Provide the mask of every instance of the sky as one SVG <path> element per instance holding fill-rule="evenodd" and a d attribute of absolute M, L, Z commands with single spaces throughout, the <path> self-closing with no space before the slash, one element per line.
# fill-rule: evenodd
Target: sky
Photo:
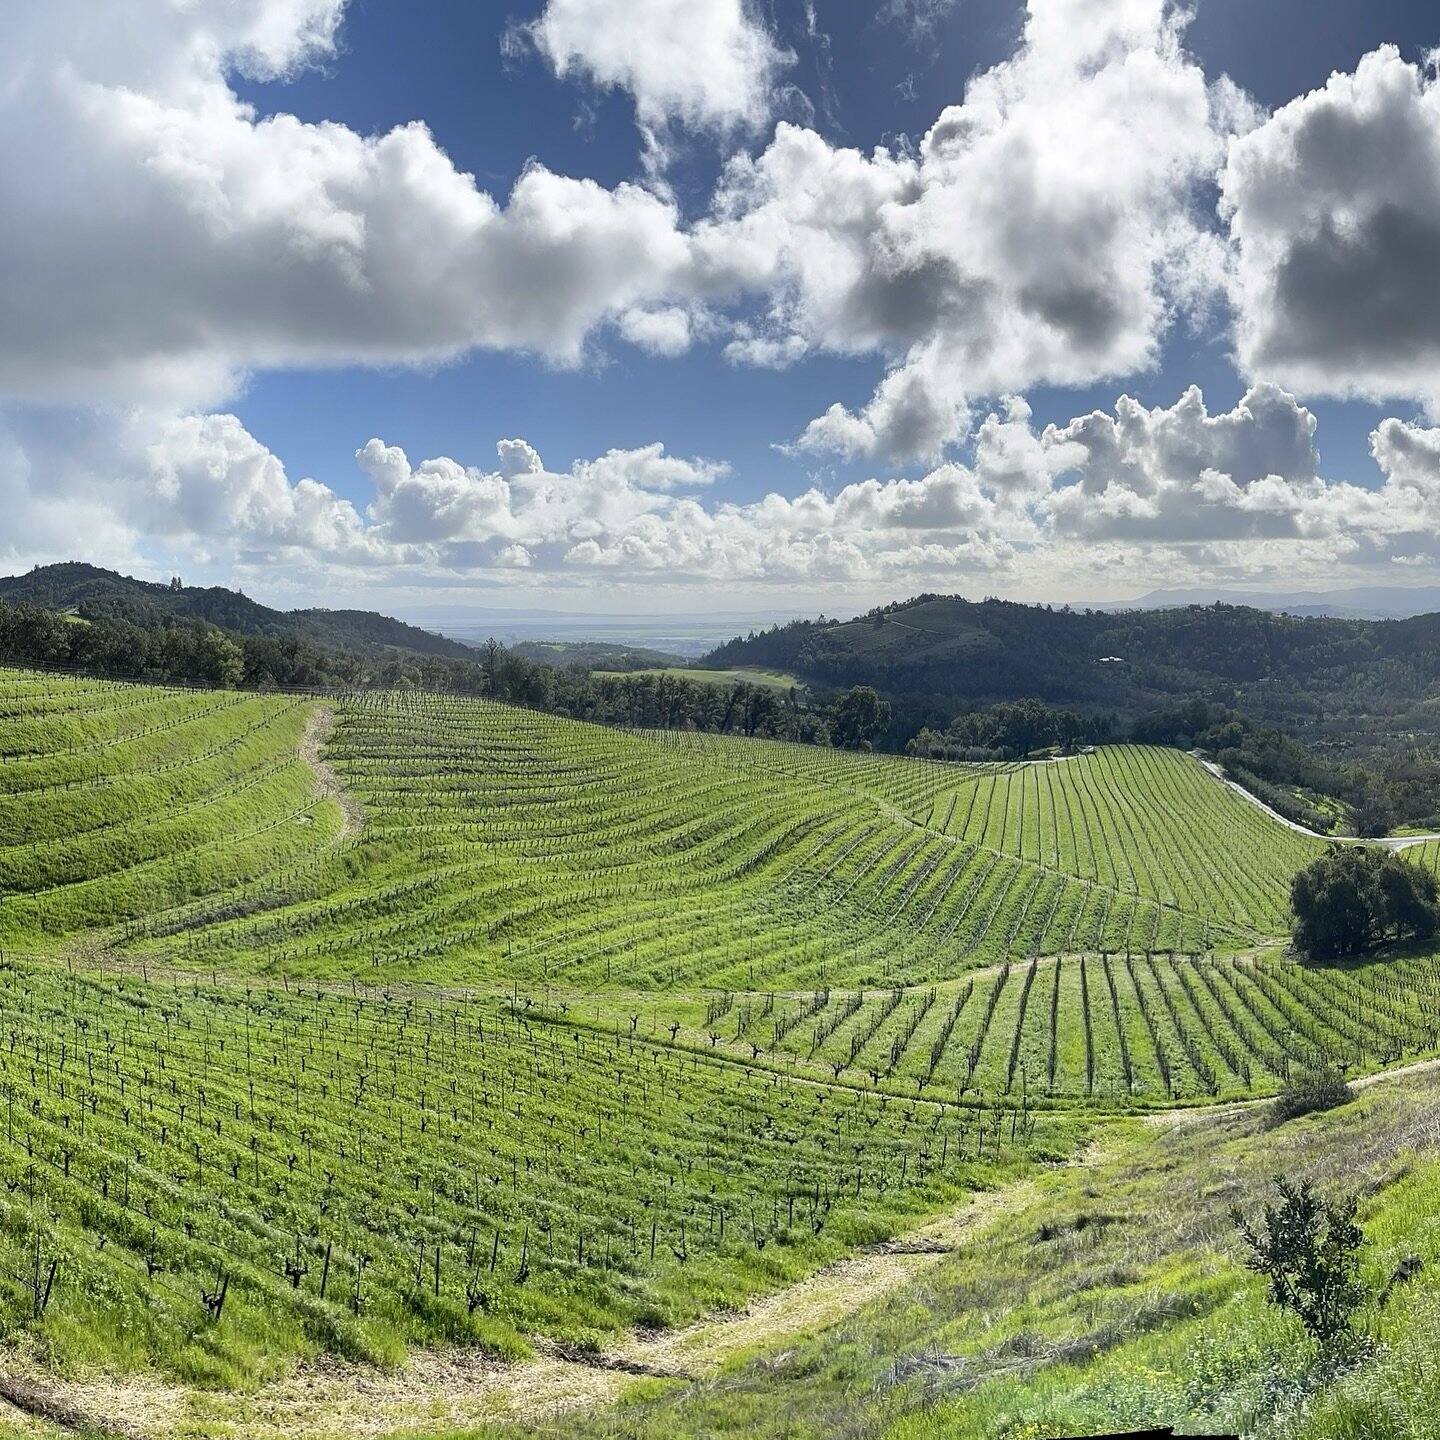
<path fill-rule="evenodd" d="M 145 576 L 234 585 L 273 604 L 356 604 L 397 613 L 533 607 L 580 614 L 847 613 L 924 591 L 1051 601 L 1123 601 L 1156 588 L 1252 591 L 1440 584 L 1440 17 L 1416 0 L 1193 0 L 878 0 L 23 0 L 0 19 L 0 569 L 78 558 Z"/>

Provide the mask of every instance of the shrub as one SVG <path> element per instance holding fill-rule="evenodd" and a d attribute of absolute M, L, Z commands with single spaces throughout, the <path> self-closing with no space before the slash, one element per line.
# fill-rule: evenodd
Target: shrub
<path fill-rule="evenodd" d="M 1271 1107 L 1271 1118 L 1277 1124 L 1307 1114 L 1331 1110 L 1354 1100 L 1355 1092 L 1337 1068 L 1330 1064 L 1318 1063 L 1309 1065 L 1292 1074 Z"/>
<path fill-rule="evenodd" d="M 1248 1224 L 1237 1206 L 1231 1217 L 1250 1250 L 1245 1262 L 1248 1268 L 1268 1277 L 1270 1302 L 1298 1316 L 1307 1333 L 1324 1349 L 1334 1349 L 1349 1333 L 1353 1316 L 1366 1297 L 1358 1278 L 1359 1250 L 1364 1241 L 1363 1231 L 1353 1222 L 1357 1204 L 1353 1197 L 1331 1205 L 1315 1195 L 1309 1180 L 1298 1184 L 1281 1176 L 1274 1181 L 1281 1204 L 1265 1206 L 1262 1226 L 1257 1231 Z"/>
<path fill-rule="evenodd" d="M 1323 960 L 1358 954 L 1388 940 L 1422 940 L 1432 938 L 1440 921 L 1436 877 L 1390 852 L 1375 847 L 1334 846 L 1292 879 L 1293 945 L 1304 959 Z"/>

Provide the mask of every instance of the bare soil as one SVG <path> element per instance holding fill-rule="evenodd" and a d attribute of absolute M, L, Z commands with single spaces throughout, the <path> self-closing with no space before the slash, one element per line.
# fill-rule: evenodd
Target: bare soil
<path fill-rule="evenodd" d="M 336 801 L 342 812 L 342 826 L 338 842 L 344 844 L 359 836 L 365 828 L 365 813 L 359 802 L 346 788 L 324 757 L 323 746 L 335 723 L 334 711 L 329 706 L 317 706 L 312 713 L 300 745 L 300 754 L 316 775 L 316 796 Z"/>

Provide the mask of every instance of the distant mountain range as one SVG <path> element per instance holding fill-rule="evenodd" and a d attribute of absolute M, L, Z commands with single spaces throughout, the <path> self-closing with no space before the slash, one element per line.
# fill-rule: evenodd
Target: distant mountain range
<path fill-rule="evenodd" d="M 1351 591 L 1246 596 L 1256 604 L 1190 603 L 1191 591 L 1157 591 L 1126 607 L 1088 609 L 931 595 L 879 608 L 852 620 L 795 620 L 761 630 L 752 615 L 719 612 L 696 622 L 689 644 L 708 650 L 700 664 L 713 669 L 775 669 L 822 689 L 871 684 L 924 724 L 976 705 L 1033 696 L 1052 704 L 1137 713 L 1196 696 L 1229 704 L 1311 740 L 1350 747 L 1362 733 L 1412 741 L 1440 740 L 1440 612 L 1374 620 L 1355 613 L 1440 600 L 1440 592 L 1379 587 Z M 460 611 L 474 626 L 475 645 L 376 613 L 349 609 L 275 610 L 231 589 L 146 582 L 87 564 L 66 562 L 0 580 L 0 600 L 36 605 L 93 620 L 122 619 L 151 629 L 202 620 L 240 636 L 292 637 L 371 660 L 403 655 L 477 661 L 479 643 L 492 633 L 534 660 L 608 670 L 667 665 L 690 649 L 643 639 L 666 626 L 662 617 L 605 617 L 532 610 L 507 627 L 502 611 Z M 715 646 L 729 624 L 745 636 Z"/>
<path fill-rule="evenodd" d="M 148 627 L 198 619 L 243 636 L 300 637 L 326 647 L 344 649 L 372 658 L 393 651 L 476 660 L 474 647 L 371 611 L 308 609 L 285 612 L 267 607 L 238 592 L 220 587 L 203 588 L 147 582 L 83 563 L 63 563 L 37 568 L 25 575 L 0 578 L 0 600 L 13 604 L 28 603 L 90 619 L 121 619 Z"/>
<path fill-rule="evenodd" d="M 1279 613 L 1361 619 L 1406 618 L 1440 612 L 1440 587 L 1369 587 L 1290 593 L 1205 591 L 1201 590 L 1154 590 L 1132 601 L 1121 603 L 1109 602 L 1086 607 L 1106 610 L 1168 608 L 1221 603 Z"/>

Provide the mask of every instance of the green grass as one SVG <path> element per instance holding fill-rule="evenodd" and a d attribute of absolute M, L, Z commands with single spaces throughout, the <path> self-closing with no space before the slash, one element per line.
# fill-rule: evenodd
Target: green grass
<path fill-rule="evenodd" d="M 1390 1080 L 1341 1110 L 1267 1130 L 1260 1110 L 1192 1117 L 1160 1129 L 1130 1121 L 1111 1127 L 1089 1165 L 1058 1170 L 1038 1181 L 973 1242 L 913 1282 L 799 1345 L 739 1362 L 719 1382 L 667 1387 L 609 1415 L 534 1426 L 527 1433 L 629 1437 L 730 1434 L 803 1440 L 841 1434 L 920 1440 L 958 1435 L 1016 1440 L 1172 1425 L 1179 1430 L 1276 1436 L 1422 1440 L 1440 1422 L 1440 1381 L 1432 1361 L 1440 1327 L 1440 1159 L 1433 1122 L 1434 1080 Z M 1237 1204 L 1252 1213 L 1269 1195 L 1270 1177 L 1280 1171 L 1314 1178 L 1324 1193 L 1358 1192 L 1366 1235 L 1362 1275 L 1372 1297 L 1359 1322 L 1371 1356 L 1337 1378 L 1327 1378 L 1296 1324 L 1265 1304 L 1262 1281 L 1244 1269 L 1228 1208 Z M 1428 1268 L 1382 1310 L 1373 1300 L 1399 1259 L 1418 1254 Z"/>
<path fill-rule="evenodd" d="M 625 676 L 671 676 L 708 684 L 727 685 L 742 683 L 788 692 L 791 688 L 806 689 L 805 682 L 787 672 L 761 668 L 742 668 L 714 670 L 688 666 L 672 666 L 623 671 L 599 671 L 593 672 L 602 677 L 619 678 Z"/>
<path fill-rule="evenodd" d="M 513 1357 L 544 1337 L 585 1348 L 634 1323 L 674 1325 L 749 1299 L 987 1189 L 1065 1157 L 1098 1125 L 1120 1126 L 1108 1168 L 1044 1175 L 1034 1205 L 1128 1207 L 1131 1250 L 1111 1256 L 1108 1224 L 1054 1258 L 1033 1205 L 1002 1223 L 996 1250 L 945 1262 L 945 1281 L 827 1355 L 779 1362 L 788 1405 L 764 1416 L 764 1372 L 717 1397 L 665 1397 L 627 1415 L 640 1428 L 757 1424 L 756 1433 L 829 1434 L 840 1403 L 900 1438 L 939 1414 L 955 1433 L 1023 1435 L 1033 1413 L 1054 1426 L 1131 1413 L 1114 1397 L 1133 1392 L 1179 1416 L 1171 1374 L 1212 1312 L 1250 1336 L 1263 1316 L 1213 1220 L 1200 1136 L 1246 1166 L 1280 1153 L 1252 1128 L 1149 1130 L 1115 1116 L 1268 1096 L 1316 1052 L 1366 1072 L 1440 1048 L 1440 959 L 1419 953 L 1303 969 L 1282 954 L 1290 874 L 1319 851 L 1172 750 L 1120 746 L 1048 764 L 960 765 L 687 733 L 623 733 L 467 698 L 375 692 L 335 701 L 323 759 L 362 813 L 348 822 L 305 756 L 321 713 L 309 700 L 136 687 L 0 671 L 0 1332 L 26 1337 L 58 1371 L 156 1369 L 195 1385 L 242 1386 L 321 1351 L 389 1364 L 414 1345 L 462 1344 Z M 951 1393 L 955 1367 L 888 1376 L 864 1347 L 884 1345 L 890 1357 L 954 1352 L 989 1378 Z M 1158 1219 L 1172 1179 L 1199 1219 L 1168 1240 Z M 45 1314 L 35 1316 L 35 1274 L 56 1260 L 59 1278 Z M 224 1315 L 212 1323 L 202 1299 L 229 1275 Z"/>
<path fill-rule="evenodd" d="M 324 851 L 339 828 L 339 809 L 315 794 L 315 774 L 297 753 L 313 707 L 302 702 L 211 692 L 165 691 L 0 672 L 0 937 L 13 946 L 104 928 L 225 890 Z"/>

